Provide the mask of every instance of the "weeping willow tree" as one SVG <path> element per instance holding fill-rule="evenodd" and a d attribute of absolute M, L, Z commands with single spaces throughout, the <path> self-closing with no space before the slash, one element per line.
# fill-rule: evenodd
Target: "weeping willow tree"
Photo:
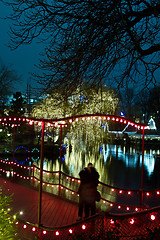
<path fill-rule="evenodd" d="M 60 118 L 78 115 L 89 114 L 103 113 L 104 114 L 115 114 L 118 108 L 119 101 L 116 95 L 112 89 L 102 89 L 88 88 L 84 89 L 77 89 L 75 93 L 69 97 L 65 99 L 64 95 L 58 92 L 53 92 L 40 103 L 35 106 L 32 112 L 32 117 L 53 119 L 54 118 Z M 67 135 L 69 139 L 73 138 L 75 139 L 79 139 L 88 143 L 92 143 L 101 142 L 107 138 L 107 134 L 103 130 L 103 126 L 104 122 L 97 120 L 89 119 L 86 121 L 81 121 L 72 124 L 68 130 L 67 128 Z"/>

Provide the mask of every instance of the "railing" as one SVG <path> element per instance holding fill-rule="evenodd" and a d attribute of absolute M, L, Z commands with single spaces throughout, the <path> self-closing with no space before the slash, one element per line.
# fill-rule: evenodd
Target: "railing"
<path fill-rule="evenodd" d="M 123 189 L 114 188 L 105 184 L 100 183 L 98 187 L 100 192 L 101 192 L 102 198 L 99 205 L 100 208 L 115 211 L 120 211 L 124 210 L 128 212 L 132 210 L 137 212 L 118 214 L 112 213 L 108 211 L 99 212 L 98 214 L 83 221 L 62 227 L 48 228 L 44 226 L 37 227 L 37 224 L 27 223 L 20 220 L 17 224 L 18 228 L 22 231 L 24 236 L 26 234 L 31 236 L 39 236 L 39 239 L 59 239 L 75 239 L 77 235 L 82 239 L 135 239 L 143 237 L 143 239 L 149 239 L 149 235 L 153 237 L 152 239 L 160 239 L 160 233 L 159 229 L 160 223 L 160 207 L 151 208 L 147 210 L 142 211 L 134 204 L 139 202 L 140 191 L 131 191 Z M 43 171 L 43 191 L 49 192 L 55 195 L 59 195 L 73 201 L 78 201 L 77 191 L 80 183 L 80 180 L 57 171 L 53 172 Z M 36 188 L 39 184 L 39 179 L 40 169 L 35 166 L 23 166 L 14 162 L 0 160 L 0 172 L 3 176 L 28 184 L 33 184 Z M 160 191 L 152 191 L 150 192 L 144 192 L 146 203 L 148 199 L 156 199 L 159 203 Z M 59 174 L 61 174 L 61 178 L 59 178 Z M 60 185 L 59 183 L 59 179 L 61 179 Z"/>
<path fill-rule="evenodd" d="M 127 214 L 112 214 L 110 213 L 98 214 L 83 221 L 66 226 L 51 228 L 41 226 L 38 229 L 37 226 L 29 223 L 22 222 L 17 222 L 17 225 L 20 230 L 23 231 L 23 235 L 25 238 L 25 235 L 30 236 L 30 239 L 34 239 L 33 236 L 39 236 L 39 239 L 43 240 L 56 239 L 60 240 L 83 239 L 90 239 L 99 240 L 110 239 L 115 240 L 113 239 L 119 240 L 118 239 L 122 240 L 145 239 L 153 239 L 155 240 L 160 239 L 160 231 L 159 227 L 160 223 L 160 207 L 156 208 L 153 208 L 149 210 L 143 211 L 137 213 Z"/>
<path fill-rule="evenodd" d="M 141 190 L 132 190 L 115 188 L 100 182 L 98 186 L 98 190 L 100 191 L 102 199 L 98 204 L 97 202 L 97 208 L 104 211 L 109 211 L 113 213 L 117 212 L 119 213 L 132 212 L 136 212 L 140 211 L 140 204 Z M 48 192 L 52 194 L 61 196 L 62 197 L 73 201 L 78 202 L 79 197 L 77 193 L 79 186 L 80 182 L 80 178 L 75 178 L 66 174 L 62 172 L 56 171 L 49 171 L 43 170 L 43 181 L 42 185 L 43 191 Z M 11 161 L 0 160 L 0 173 L 5 176 L 15 179 L 17 181 L 21 181 L 26 182 L 33 185 L 34 187 L 38 188 L 39 184 L 40 174 L 40 170 L 36 165 L 30 166 L 24 166 Z M 148 208 L 159 206 L 160 196 L 160 190 L 155 190 L 153 191 L 143 191 L 144 197 L 144 209 L 150 209 Z"/>

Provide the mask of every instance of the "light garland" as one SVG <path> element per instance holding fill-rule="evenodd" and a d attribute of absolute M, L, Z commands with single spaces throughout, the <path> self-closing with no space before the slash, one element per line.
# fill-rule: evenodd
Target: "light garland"
<path fill-rule="evenodd" d="M 104 121 L 114 121 L 130 125 L 138 129 L 149 129 L 149 125 L 143 125 L 136 123 L 132 122 L 129 120 L 122 117 L 110 115 L 94 114 L 87 114 L 83 115 L 75 116 L 70 117 L 62 118 L 54 120 L 55 119 L 43 119 L 29 118 L 21 117 L 23 118 L 12 117 L 8 117 L 0 118 L 0 123 L 11 126 L 20 126 L 20 124 L 24 122 L 28 122 L 29 125 L 37 124 L 40 128 L 42 126 L 42 122 L 45 122 L 47 125 L 47 127 L 60 127 L 60 126 L 64 127 L 68 127 L 68 124 L 72 124 L 74 122 L 78 122 L 80 119 L 82 122 L 87 121 L 93 120 Z"/>
<path fill-rule="evenodd" d="M 101 201 L 103 204 L 107 204 L 110 207 L 114 207 L 117 209 L 121 210 L 123 209 L 128 212 L 129 211 L 136 211 L 134 212 L 140 211 L 140 208 L 135 206 L 126 206 L 125 204 L 121 204 L 109 201 L 110 200 L 105 199 L 102 197 Z M 59 186 L 59 184 L 47 182 L 48 181 L 43 181 L 42 185 L 51 189 L 55 187 L 61 189 L 61 191 L 66 191 L 64 192 L 69 193 L 69 191 L 71 195 L 77 197 L 78 199 L 79 195 L 76 191 L 63 185 Z M 6 170 L 2 168 L 0 168 L 0 172 L 1 172 L 7 175 L 8 174 L 10 173 L 13 177 L 14 176 L 18 177 L 24 180 L 32 180 L 35 182 L 40 183 L 39 179 L 35 176 L 29 176 L 29 172 L 28 173 L 28 177 L 27 175 L 23 175 L 15 171 L 11 170 Z M 33 170 L 36 174 L 36 172 L 40 173 L 40 170 L 35 166 L 24 166 L 16 163 L 12 161 L 10 162 L 11 161 L 0 160 L 0 163 L 6 165 L 10 166 L 14 166 L 18 168 L 23 169 L 28 171 Z M 134 200 L 134 193 L 132 197 L 132 191 L 124 190 L 120 190 L 112 187 L 111 189 L 108 185 L 108 187 L 112 190 L 110 191 L 114 193 L 121 194 L 119 195 L 125 194 L 125 197 L 129 196 L 133 198 Z M 71 184 L 80 184 L 80 180 L 73 177 L 62 174 L 62 177 L 65 177 L 65 181 L 66 181 Z M 156 190 L 157 191 L 150 191 L 145 192 L 144 190 L 144 195 L 147 197 L 153 196 L 156 194 L 159 198 L 160 194 L 160 190 Z M 43 174 L 46 178 L 54 175 L 53 174 L 59 178 L 59 172 L 51 172 L 43 170 Z M 105 190 L 106 188 L 107 187 L 100 184 L 99 183 L 99 187 L 103 186 Z"/>
<path fill-rule="evenodd" d="M 69 226 L 68 228 L 64 229 L 56 229 L 47 231 L 47 230 L 39 228 L 36 226 L 31 226 L 28 222 L 24 222 L 26 223 L 21 224 L 23 230 L 30 229 L 32 233 L 33 232 L 38 234 L 40 230 L 42 234 L 43 235 L 47 235 L 52 234 L 52 238 L 54 234 L 54 236 L 58 239 L 58 235 L 59 236 L 63 235 L 63 232 L 70 234 L 72 234 L 76 233 L 76 228 L 74 227 Z M 160 219 L 157 217 L 157 213 L 156 213 L 150 212 L 152 213 L 147 213 L 145 214 L 148 225 L 144 226 L 145 229 L 149 228 L 146 226 L 151 226 L 152 223 L 155 223 L 154 227 L 155 228 L 151 227 L 152 231 L 156 228 L 157 224 L 159 225 L 159 223 L 157 223 L 154 221 L 156 221 Z M 118 227 L 119 228 L 122 223 L 123 226 L 123 219 L 121 223 L 121 219 L 116 219 L 116 216 L 114 216 L 114 218 L 109 217 L 107 218 L 106 219 L 110 225 L 110 226 L 108 225 L 108 229 L 112 228 L 114 229 Z M 136 224 L 139 220 L 139 216 L 133 216 L 135 217 L 124 218 L 127 220 L 124 224 L 126 225 L 127 223 L 131 226 L 137 227 L 139 230 L 139 226 Z M 88 224 L 86 223 L 79 223 L 79 225 L 77 226 L 79 230 L 82 230 L 78 233 L 80 234 L 84 231 L 87 231 L 88 227 L 87 228 Z M 18 221 L 14 224 L 19 225 L 20 223 L 20 221 Z M 89 223 L 90 225 L 90 222 Z"/>

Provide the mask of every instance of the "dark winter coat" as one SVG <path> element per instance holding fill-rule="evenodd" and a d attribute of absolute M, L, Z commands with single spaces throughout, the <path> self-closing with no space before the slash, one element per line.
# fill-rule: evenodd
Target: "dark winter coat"
<path fill-rule="evenodd" d="M 97 188 L 99 181 L 99 175 L 95 168 L 93 166 L 91 169 L 91 172 L 86 168 L 83 169 L 79 174 L 81 181 L 81 183 L 78 192 L 81 198 L 82 196 L 83 200 L 90 204 L 93 204 L 91 203 L 95 202 L 97 194 Z"/>

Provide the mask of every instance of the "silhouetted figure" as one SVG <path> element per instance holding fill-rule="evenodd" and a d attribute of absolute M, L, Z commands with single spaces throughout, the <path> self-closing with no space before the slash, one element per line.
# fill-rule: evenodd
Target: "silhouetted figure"
<path fill-rule="evenodd" d="M 83 208 L 85 213 L 85 218 L 89 217 L 90 214 L 89 214 L 91 210 L 91 215 L 94 215 L 96 211 L 96 204 L 97 188 L 99 181 L 99 174 L 93 166 L 92 162 L 91 164 L 90 162 L 87 167 L 82 170 L 79 174 L 81 182 L 80 185 L 78 192 L 79 196 L 79 208 L 77 221 L 81 220 L 82 218 L 83 212 Z"/>

